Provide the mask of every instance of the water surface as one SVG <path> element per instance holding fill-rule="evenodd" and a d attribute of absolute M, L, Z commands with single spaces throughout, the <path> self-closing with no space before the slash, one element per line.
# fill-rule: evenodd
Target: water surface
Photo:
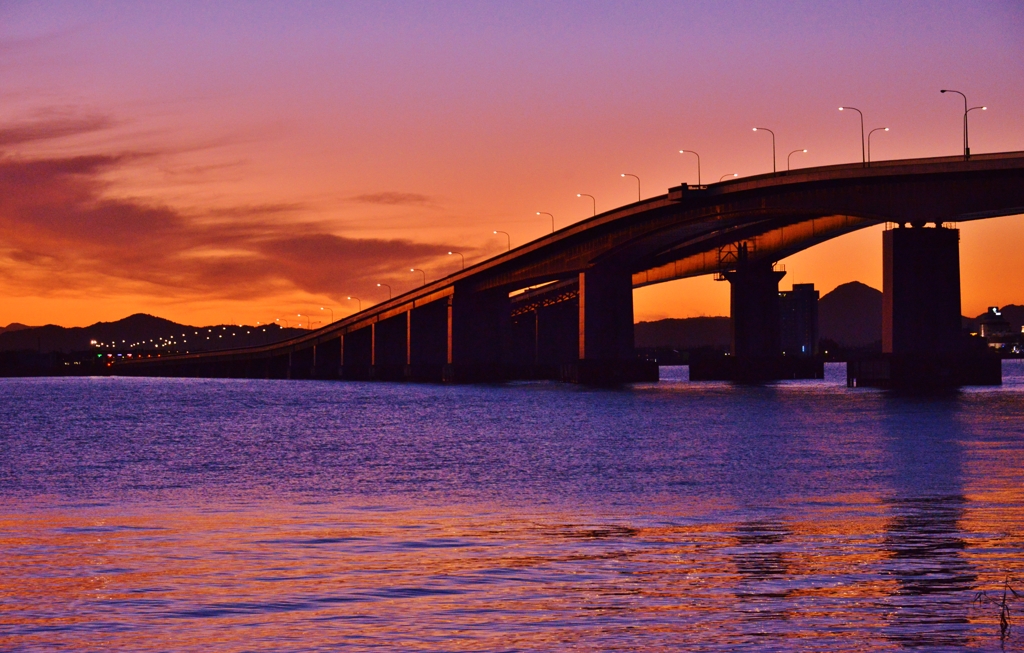
<path fill-rule="evenodd" d="M 1024 365 L 1005 362 L 1002 388 L 969 389 L 946 398 L 899 397 L 871 389 L 846 389 L 841 365 L 828 367 L 828 379 L 750 387 L 686 382 L 686 368 L 662 368 L 663 382 L 607 391 L 550 383 L 461 386 L 285 381 L 166 379 L 1 379 L 0 394 L 0 649 L 289 651 L 312 650 L 766 650 L 991 650 L 1000 646 L 997 608 L 973 598 L 1024 575 Z M 1021 649 L 1023 629 L 1004 643 L 1008 651 Z"/>

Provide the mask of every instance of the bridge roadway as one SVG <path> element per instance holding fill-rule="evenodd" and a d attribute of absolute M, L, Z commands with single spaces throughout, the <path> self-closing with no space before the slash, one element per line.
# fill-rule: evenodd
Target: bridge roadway
<path fill-rule="evenodd" d="M 113 374 L 279 378 L 393 379 L 463 381 L 496 380 L 518 376 L 544 376 L 582 382 L 616 382 L 656 378 L 657 371 L 635 360 L 633 344 L 632 288 L 705 274 L 734 272 L 738 266 L 768 265 L 823 241 L 878 223 L 935 225 L 1024 213 L 1024 151 L 981 155 L 904 160 L 829 166 L 736 179 L 700 187 L 681 185 L 661 195 L 597 215 L 296 338 L 270 345 L 207 353 L 171 355 L 115 363 Z"/>

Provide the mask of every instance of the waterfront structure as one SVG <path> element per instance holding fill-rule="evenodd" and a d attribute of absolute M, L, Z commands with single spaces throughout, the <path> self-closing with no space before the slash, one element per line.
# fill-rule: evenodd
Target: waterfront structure
<path fill-rule="evenodd" d="M 891 355 L 903 355 L 903 333 L 914 325 L 933 321 L 935 343 L 949 345 L 949 308 L 959 306 L 959 261 L 947 223 L 1024 213 L 1024 152 L 958 157 L 945 157 L 802 169 L 786 175 L 763 175 L 699 187 L 680 185 L 664 194 L 597 215 L 291 340 L 268 346 L 205 354 L 171 356 L 113 363 L 112 374 L 477 381 L 505 379 L 516 369 L 557 368 L 557 378 L 572 382 L 615 383 L 658 378 L 655 364 L 636 360 L 633 343 L 633 288 L 704 274 L 717 274 L 731 283 L 735 358 L 756 361 L 778 355 L 778 333 L 759 331 L 759 325 L 778 325 L 778 261 L 805 248 L 858 229 L 889 222 L 897 224 L 887 258 L 893 282 L 886 284 Z M 905 277 L 906 260 L 927 261 L 932 272 Z"/>

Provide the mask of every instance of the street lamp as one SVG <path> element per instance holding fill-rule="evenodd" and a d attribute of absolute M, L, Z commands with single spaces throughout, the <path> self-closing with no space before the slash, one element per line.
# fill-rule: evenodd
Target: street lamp
<path fill-rule="evenodd" d="M 410 272 L 420 271 L 422 275 L 423 279 L 423 284 L 425 287 L 426 283 L 426 279 L 425 272 L 421 269 L 414 268 L 410 268 Z"/>
<path fill-rule="evenodd" d="M 775 135 L 773 131 L 769 129 L 761 127 L 754 127 L 752 131 L 756 132 L 760 130 L 769 132 L 772 137 L 773 165 L 773 174 L 777 173 L 776 164 L 775 141 Z"/>
<path fill-rule="evenodd" d="M 502 234 L 506 235 L 508 247 L 509 252 L 511 248 L 511 245 L 510 236 L 507 232 L 496 230 L 492 232 L 496 235 L 498 234 Z"/>
<path fill-rule="evenodd" d="M 358 305 L 358 311 L 361 312 L 361 299 L 360 299 L 356 297 L 348 296 L 347 299 L 349 300 L 353 300 L 357 301 Z"/>
<path fill-rule="evenodd" d="M 551 221 L 551 225 L 552 233 L 554 233 L 555 229 L 554 221 L 554 217 L 551 213 L 545 212 L 536 212 L 537 215 L 546 215 L 550 217 Z"/>
<path fill-rule="evenodd" d="M 883 131 L 888 132 L 890 128 L 886 127 L 881 128 L 875 128 L 868 132 L 867 139 L 867 162 L 870 167 L 871 161 L 871 137 L 874 132 L 879 131 Z"/>
<path fill-rule="evenodd" d="M 851 110 L 857 111 L 860 116 L 861 133 L 862 145 L 862 165 L 866 166 L 865 143 L 864 124 L 863 117 L 863 113 L 858 109 L 853 107 L 849 107 L 841 106 L 838 111 Z"/>
<path fill-rule="evenodd" d="M 808 149 L 798 149 L 791 152 L 787 155 L 787 171 L 791 170 L 791 158 L 792 154 L 797 153 L 807 153 Z"/>
<path fill-rule="evenodd" d="M 693 154 L 697 157 L 698 179 L 698 186 L 702 185 L 701 184 L 700 159 L 699 154 L 694 151 L 680 150 L 679 153 L 682 154 L 688 153 Z"/>
<path fill-rule="evenodd" d="M 330 311 L 331 319 L 331 323 L 333 324 L 335 320 L 334 321 L 333 309 L 329 307 L 325 309 L 326 308 L 322 307 L 320 309 L 321 311 L 326 310 Z"/>
<path fill-rule="evenodd" d="M 577 193 L 577 197 L 589 197 L 592 201 L 593 211 L 593 215 L 596 216 L 596 199 L 592 195 L 580 193 Z"/>
<path fill-rule="evenodd" d="M 385 287 L 388 289 L 389 297 L 389 301 L 392 297 L 392 289 L 390 285 L 382 283 L 377 283 L 377 287 Z"/>
<path fill-rule="evenodd" d="M 968 107 L 966 95 L 959 91 L 947 89 L 944 89 L 939 92 L 944 94 L 945 93 L 950 92 L 959 94 L 963 97 L 965 110 L 964 113 L 963 126 L 964 157 L 966 161 L 970 156 L 970 152 L 968 136 L 968 115 L 971 110 L 987 110 L 986 106 L 973 107 L 968 110 L 967 105 Z"/>
<path fill-rule="evenodd" d="M 307 313 L 307 329 L 311 329 L 311 318 Z M 301 314 L 297 314 L 297 317 L 301 318 L 302 316 Z M 301 320 L 300 318 L 299 324 L 301 325 Z"/>
<path fill-rule="evenodd" d="M 289 322 L 286 318 L 278 318 L 274 320 L 276 321 L 274 322 L 278 322 L 282 320 L 282 319 L 285 321 L 286 327 L 284 328 L 290 328 L 290 326 Z"/>
<path fill-rule="evenodd" d="M 637 183 L 638 197 L 638 202 L 641 201 L 640 179 L 637 175 L 628 173 L 622 173 L 620 176 L 624 178 L 628 176 L 635 178 Z"/>
<path fill-rule="evenodd" d="M 738 177 L 738 173 L 730 173 L 732 174 L 727 174 L 722 176 L 719 183 L 720 183 L 726 179 L 726 178 L 731 177 L 735 178 Z"/>
<path fill-rule="evenodd" d="M 459 255 L 461 259 L 462 263 L 462 270 L 466 269 L 465 268 L 465 259 L 463 254 L 459 252 L 448 251 L 448 255 Z"/>

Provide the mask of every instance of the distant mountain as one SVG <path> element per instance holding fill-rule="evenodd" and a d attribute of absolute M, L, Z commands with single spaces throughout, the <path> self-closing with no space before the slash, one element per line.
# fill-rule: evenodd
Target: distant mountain
<path fill-rule="evenodd" d="M 19 323 L 14 322 L 10 324 L 5 327 L 0 327 L 0 333 L 17 331 L 27 329 L 32 327 Z"/>
<path fill-rule="evenodd" d="M 819 312 L 819 338 L 834 341 L 843 347 L 868 347 L 882 340 L 882 292 L 862 283 L 854 281 L 839 286 L 820 298 L 818 306 Z"/>
<path fill-rule="evenodd" d="M 87 327 L 68 328 L 52 325 L 11 330 L 9 327 L 0 333 L 0 351 L 30 351 L 42 353 L 58 352 L 62 353 L 79 352 L 97 349 L 93 342 L 108 345 L 106 351 L 118 350 L 175 351 L 204 351 L 272 343 L 304 332 L 299 329 L 286 329 L 273 325 L 250 326 L 224 325 L 197 327 L 179 324 L 168 320 L 144 314 L 136 314 L 115 322 L 100 322 Z M 175 344 L 162 346 L 170 341 Z"/>
<path fill-rule="evenodd" d="M 681 319 L 667 319 L 650 322 L 640 322 L 634 326 L 635 347 L 642 348 L 668 347 L 683 350 L 711 347 L 725 350 L 731 345 L 731 320 L 727 317 L 697 317 Z"/>

